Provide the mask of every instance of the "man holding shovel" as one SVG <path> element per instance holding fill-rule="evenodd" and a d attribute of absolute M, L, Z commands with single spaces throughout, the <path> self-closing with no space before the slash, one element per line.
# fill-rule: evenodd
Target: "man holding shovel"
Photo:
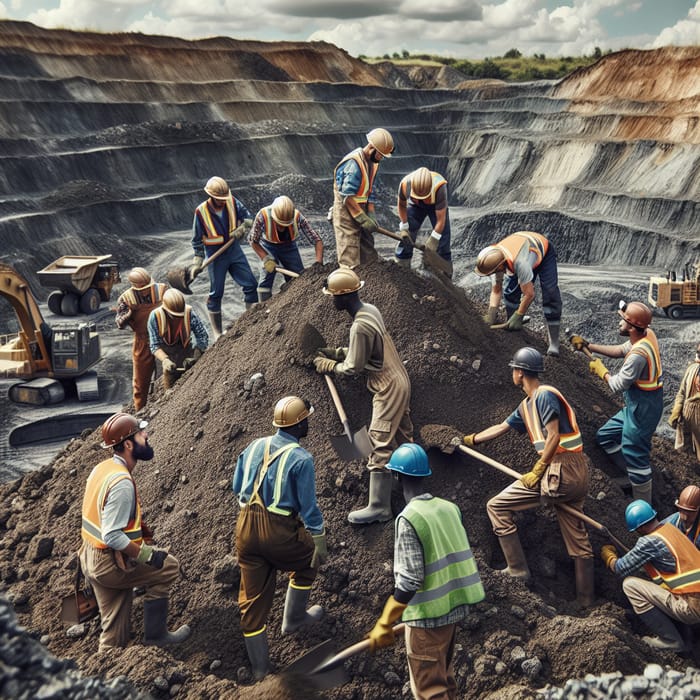
<path fill-rule="evenodd" d="M 194 252 L 193 264 L 189 272 L 193 279 L 203 270 L 205 257 L 209 258 L 226 246 L 225 250 L 208 266 L 210 288 L 207 305 L 211 325 L 216 339 L 222 332 L 222 320 L 221 305 L 227 274 L 242 288 L 247 309 L 257 302 L 256 280 L 240 244 L 252 226 L 252 215 L 240 200 L 233 197 L 227 183 L 223 178 L 215 176 L 209 179 L 204 188 L 209 198 L 197 207 L 194 214 L 192 244 Z"/>
<path fill-rule="evenodd" d="M 341 267 L 329 275 L 323 293 L 332 296 L 336 310 L 347 312 L 353 319 L 348 348 L 322 348 L 313 362 L 318 373 L 339 376 L 352 376 L 365 372 L 367 376 L 367 387 L 373 395 L 373 410 L 369 433 L 373 448 L 368 461 L 370 476 L 368 506 L 347 515 L 351 524 L 369 524 L 375 522 L 386 522 L 392 518 L 391 501 L 392 479 L 386 467 L 393 449 L 400 444 L 413 441 L 413 427 L 410 415 L 411 386 L 409 377 L 383 321 L 382 315 L 376 307 L 361 301 L 358 291 L 365 285 L 353 270 Z"/>
<path fill-rule="evenodd" d="M 513 413 L 503 422 L 477 433 L 464 436 L 463 443 L 470 448 L 498 437 L 512 429 L 528 435 L 539 456 L 531 470 L 487 502 L 487 512 L 507 563 L 506 572 L 512 576 L 527 579 L 530 574 L 513 518 L 515 512 L 538 507 L 543 499 L 554 506 L 565 545 L 575 564 L 577 599 L 581 605 L 588 606 L 593 602 L 593 552 L 585 526 L 575 514 L 556 506 L 560 504 L 568 504 L 581 512 L 589 484 L 589 460 L 583 452 L 582 439 L 574 410 L 557 389 L 540 383 L 539 376 L 544 370 L 543 356 L 533 347 L 525 347 L 516 352 L 510 363 L 513 383 L 523 389 L 527 396 Z"/>

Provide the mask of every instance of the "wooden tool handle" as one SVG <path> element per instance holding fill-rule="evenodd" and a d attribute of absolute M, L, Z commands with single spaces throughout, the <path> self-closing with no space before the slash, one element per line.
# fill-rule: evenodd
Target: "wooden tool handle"
<path fill-rule="evenodd" d="M 277 266 L 276 265 L 275 271 L 287 276 L 294 278 L 298 278 L 300 276 L 299 273 Z"/>
<path fill-rule="evenodd" d="M 323 662 L 321 665 L 314 669 L 313 673 L 323 672 L 323 671 L 336 666 L 340 663 L 369 648 L 370 644 L 370 639 L 366 638 L 342 650 L 332 657 Z M 393 627 L 393 631 L 395 635 L 404 633 L 405 629 L 405 625 L 401 623 Z"/>
<path fill-rule="evenodd" d="M 323 374 L 324 378 L 332 397 L 332 399 L 341 421 L 344 425 L 348 423 L 348 418 L 343 406 L 336 387 L 332 379 L 328 374 Z"/>
<path fill-rule="evenodd" d="M 232 238 L 225 243 L 214 253 L 209 257 L 205 259 L 200 269 L 200 272 L 209 265 L 219 256 L 233 244 L 237 239 Z"/>

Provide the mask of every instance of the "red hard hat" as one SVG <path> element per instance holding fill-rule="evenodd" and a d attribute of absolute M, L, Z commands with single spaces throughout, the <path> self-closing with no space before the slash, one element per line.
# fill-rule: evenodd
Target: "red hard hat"
<path fill-rule="evenodd" d="M 147 427 L 148 422 L 144 420 L 140 420 L 129 414 L 122 412 L 118 412 L 109 417 L 102 426 L 101 432 L 103 440 L 101 447 L 106 449 L 118 444 Z"/>
<path fill-rule="evenodd" d="M 652 312 L 646 305 L 640 302 L 628 302 L 620 301 L 618 313 L 626 322 L 640 330 L 644 330 L 650 325 L 652 318 Z"/>
<path fill-rule="evenodd" d="M 687 511 L 696 512 L 700 509 L 700 487 L 693 485 L 689 485 L 682 490 L 675 504 L 678 509 Z"/>

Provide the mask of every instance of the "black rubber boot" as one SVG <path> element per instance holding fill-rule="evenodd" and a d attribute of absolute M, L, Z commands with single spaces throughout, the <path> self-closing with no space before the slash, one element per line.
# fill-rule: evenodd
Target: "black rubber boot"
<path fill-rule="evenodd" d="M 663 612 L 657 608 L 652 608 L 651 610 L 637 615 L 644 623 L 656 636 L 652 637 L 646 636 L 642 638 L 644 642 L 652 648 L 677 652 L 681 652 L 685 650 L 685 643 L 680 633 L 673 620 Z"/>
<path fill-rule="evenodd" d="M 257 292 L 258 298 L 258 303 L 263 303 L 271 299 L 272 295 L 272 291 L 269 289 L 264 289 L 258 288 Z"/>
<path fill-rule="evenodd" d="M 212 329 L 215 339 L 219 337 L 222 333 L 222 312 L 217 312 L 209 311 L 209 318 Z"/>
<path fill-rule="evenodd" d="M 150 645 L 165 646 L 183 642 L 190 636 L 191 632 L 189 625 L 183 625 L 174 632 L 169 632 L 167 628 L 168 600 L 167 598 L 152 600 L 146 600 L 143 605 L 144 613 L 144 643 Z"/>
<path fill-rule="evenodd" d="M 306 588 L 302 589 L 294 587 L 290 584 L 287 591 L 281 631 L 284 636 L 292 633 L 304 626 L 315 623 L 322 618 L 324 611 L 320 605 L 313 605 L 307 610 L 306 606 L 308 602 L 310 594 L 310 589 Z"/>

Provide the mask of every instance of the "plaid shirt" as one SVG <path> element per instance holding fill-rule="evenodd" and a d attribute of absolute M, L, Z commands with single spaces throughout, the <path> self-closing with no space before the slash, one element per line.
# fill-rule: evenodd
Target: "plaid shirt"
<path fill-rule="evenodd" d="M 649 563 L 660 571 L 675 571 L 677 564 L 676 559 L 661 538 L 656 537 L 652 534 L 640 537 L 634 547 L 626 554 L 615 561 L 614 572 L 622 576 L 629 576 L 642 567 L 645 563 Z"/>
<path fill-rule="evenodd" d="M 299 232 L 311 245 L 315 245 L 321 239 L 318 233 L 313 229 L 304 215 L 300 213 L 298 225 Z M 262 214 L 259 212 L 256 216 L 251 232 L 248 239 L 250 243 L 259 243 L 261 239 L 264 239 L 265 227 L 265 222 Z M 268 243 L 272 243 L 270 240 Z"/>

